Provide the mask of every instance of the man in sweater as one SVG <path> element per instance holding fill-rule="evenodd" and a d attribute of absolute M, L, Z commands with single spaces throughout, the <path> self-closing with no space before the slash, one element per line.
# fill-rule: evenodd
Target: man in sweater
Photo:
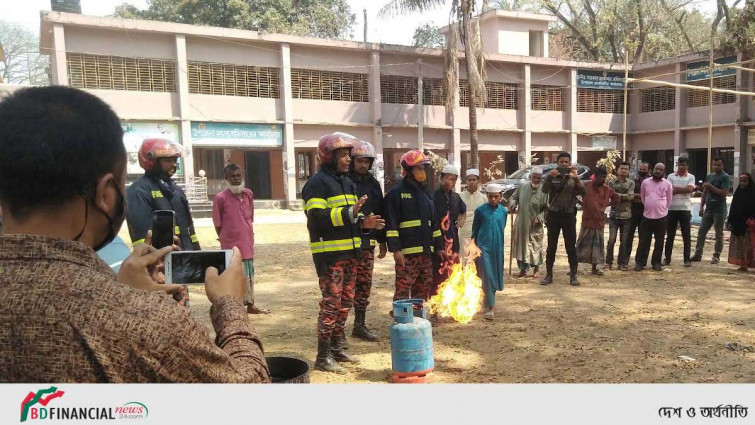
<path fill-rule="evenodd" d="M 668 210 L 671 205 L 673 193 L 673 188 L 671 183 L 663 177 L 665 173 L 665 167 L 664 163 L 657 163 L 654 168 L 652 178 L 644 181 L 641 187 L 641 199 L 644 206 L 643 220 L 640 226 L 640 238 L 635 258 L 635 271 L 642 271 L 646 266 L 650 249 L 651 237 L 655 238 L 653 253 L 651 262 L 653 270 L 662 271 L 661 261 L 666 230 Z"/>
<path fill-rule="evenodd" d="M 620 232 L 618 256 L 618 268 L 623 271 L 627 271 L 627 266 L 630 254 L 629 241 L 633 236 L 633 232 L 630 233 L 632 213 L 632 201 L 634 197 L 635 181 L 628 179 L 630 166 L 629 162 L 623 162 L 619 164 L 617 171 L 617 176 L 606 184 L 620 196 L 620 202 L 611 206 L 609 217 L 609 238 L 606 250 L 606 262 L 604 270 L 611 270 L 614 258 L 614 248 L 618 234 Z"/>

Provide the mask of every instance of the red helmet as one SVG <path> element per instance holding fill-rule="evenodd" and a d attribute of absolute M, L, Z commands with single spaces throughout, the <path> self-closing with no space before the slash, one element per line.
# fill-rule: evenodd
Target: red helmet
<path fill-rule="evenodd" d="M 420 165 L 426 165 L 430 164 L 430 160 L 425 154 L 420 151 L 416 149 L 412 149 L 405 153 L 401 158 L 401 164 L 405 169 L 409 169 L 415 166 Z"/>
<path fill-rule="evenodd" d="M 354 141 L 358 140 L 353 136 L 343 133 L 338 132 L 323 136 L 322 136 L 319 141 L 317 153 L 320 164 L 330 164 L 332 160 L 334 151 L 338 149 L 345 148 L 352 149 L 354 146 Z"/>
<path fill-rule="evenodd" d="M 156 158 L 177 158 L 182 156 L 182 152 L 180 148 L 169 141 L 164 139 L 145 139 L 142 144 L 139 150 L 138 157 L 140 166 L 145 170 L 151 170 L 154 166 Z"/>

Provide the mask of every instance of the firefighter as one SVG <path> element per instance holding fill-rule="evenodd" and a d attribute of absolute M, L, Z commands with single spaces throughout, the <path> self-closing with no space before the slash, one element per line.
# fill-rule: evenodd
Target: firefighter
<path fill-rule="evenodd" d="M 175 212 L 175 233 L 179 240 L 179 244 L 182 250 L 200 250 L 200 246 L 195 232 L 188 201 L 182 189 L 176 185 L 172 178 L 176 171 L 177 163 L 182 154 L 179 147 L 164 139 L 145 139 L 142 143 L 138 155 L 139 164 L 145 171 L 144 175 L 127 188 L 127 202 L 128 206 L 126 214 L 128 227 L 131 239 L 134 245 L 143 243 L 147 233 L 151 227 L 153 210 L 171 210 Z"/>
<path fill-rule="evenodd" d="M 342 133 L 334 133 L 321 137 L 318 147 L 318 158 L 321 166 L 317 173 L 308 180 L 302 191 L 313 259 L 319 280 L 322 297 L 317 325 L 318 347 L 315 368 L 326 372 L 345 373 L 339 362 L 358 362 L 356 358 L 349 356 L 344 345 L 344 330 L 349 311 L 353 304 L 358 259 L 362 250 L 360 228 L 382 230 L 385 221 L 378 215 L 365 216 L 360 211 L 368 199 L 367 195 L 357 198 L 355 185 L 347 176 L 351 161 L 351 152 L 356 138 Z"/>
<path fill-rule="evenodd" d="M 373 230 L 368 233 L 361 233 L 361 257 L 358 261 L 355 291 L 354 308 L 355 316 L 352 337 L 368 341 L 377 341 L 378 337 L 365 324 L 366 310 L 369 304 L 369 299 L 372 283 L 372 279 L 375 256 L 374 252 L 375 246 L 379 245 L 379 259 L 386 257 L 387 249 L 384 231 Z M 349 178 L 355 183 L 358 197 L 367 195 L 367 200 L 360 211 L 365 215 L 376 214 L 381 215 L 383 210 L 383 193 L 380 184 L 370 172 L 376 158 L 375 148 L 368 141 L 354 140 L 354 146 L 351 152 L 352 160 L 350 168 Z"/>
<path fill-rule="evenodd" d="M 401 157 L 402 172 L 405 176 L 400 183 L 392 188 L 386 196 L 386 224 L 387 246 L 394 256 L 396 276 L 394 300 L 413 298 L 421 298 L 427 300 L 433 279 L 432 264 L 432 257 L 434 253 L 444 260 L 446 258 L 443 241 L 432 198 L 427 187 L 427 167 L 430 163 L 429 158 L 418 150 L 412 149 Z"/>

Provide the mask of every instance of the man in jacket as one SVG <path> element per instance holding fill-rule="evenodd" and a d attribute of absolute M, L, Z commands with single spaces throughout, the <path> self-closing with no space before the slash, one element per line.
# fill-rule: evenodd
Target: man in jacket
<path fill-rule="evenodd" d="M 377 215 L 365 216 L 360 212 L 369 196 L 357 198 L 355 185 L 347 176 L 350 166 L 354 137 L 343 133 L 334 133 L 321 137 L 318 147 L 319 171 L 308 180 L 302 191 L 310 240 L 310 245 L 322 295 L 317 327 L 318 341 L 318 350 L 315 366 L 318 370 L 342 374 L 346 372 L 337 362 L 354 362 L 358 360 L 349 356 L 343 343 L 344 327 L 354 300 L 354 290 L 357 273 L 357 262 L 362 250 L 360 228 L 381 230 L 385 222 Z"/>
<path fill-rule="evenodd" d="M 387 249 L 384 231 L 372 230 L 361 235 L 361 255 L 358 261 L 354 305 L 355 316 L 352 337 L 368 341 L 378 341 L 378 336 L 369 330 L 365 322 L 367 308 L 369 304 L 375 256 L 374 249 L 379 244 L 379 259 L 386 257 Z M 369 142 L 358 140 L 353 140 L 354 147 L 351 152 L 352 159 L 349 177 L 356 185 L 357 197 L 368 196 L 360 211 L 366 216 L 373 214 L 382 215 L 384 197 L 380 184 L 370 172 L 376 158 L 375 148 Z"/>
<path fill-rule="evenodd" d="M 388 250 L 393 253 L 396 273 L 394 300 L 413 298 L 421 298 L 427 300 L 432 282 L 432 257 L 434 253 L 445 259 L 444 245 L 432 198 L 426 186 L 426 168 L 430 163 L 429 158 L 418 150 L 414 149 L 404 154 L 401 159 L 401 165 L 405 176 L 398 185 L 394 186 L 386 196 L 386 230 Z"/>
<path fill-rule="evenodd" d="M 145 139 L 140 148 L 138 156 L 140 166 L 145 170 L 145 175 L 140 178 L 127 189 L 127 197 L 128 207 L 126 215 L 129 232 L 133 244 L 137 245 L 144 242 L 147 232 L 151 227 L 153 210 L 171 210 L 175 212 L 176 227 L 174 232 L 179 239 L 180 248 L 185 251 L 200 250 L 200 246 L 195 232 L 188 201 L 182 189 L 176 185 L 172 178 L 176 171 L 178 158 L 182 155 L 179 147 L 164 139 Z"/>

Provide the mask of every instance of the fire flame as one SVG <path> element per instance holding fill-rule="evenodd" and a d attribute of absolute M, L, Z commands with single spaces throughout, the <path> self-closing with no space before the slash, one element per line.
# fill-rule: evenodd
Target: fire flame
<path fill-rule="evenodd" d="M 480 310 L 483 296 L 482 281 L 478 276 L 474 260 L 481 255 L 481 250 L 471 241 L 465 246 L 467 255 L 466 265 L 453 264 L 449 278 L 441 283 L 437 294 L 428 300 L 428 308 L 431 313 L 436 313 L 443 317 L 451 317 L 458 322 L 464 324 L 469 323 L 476 313 Z"/>

